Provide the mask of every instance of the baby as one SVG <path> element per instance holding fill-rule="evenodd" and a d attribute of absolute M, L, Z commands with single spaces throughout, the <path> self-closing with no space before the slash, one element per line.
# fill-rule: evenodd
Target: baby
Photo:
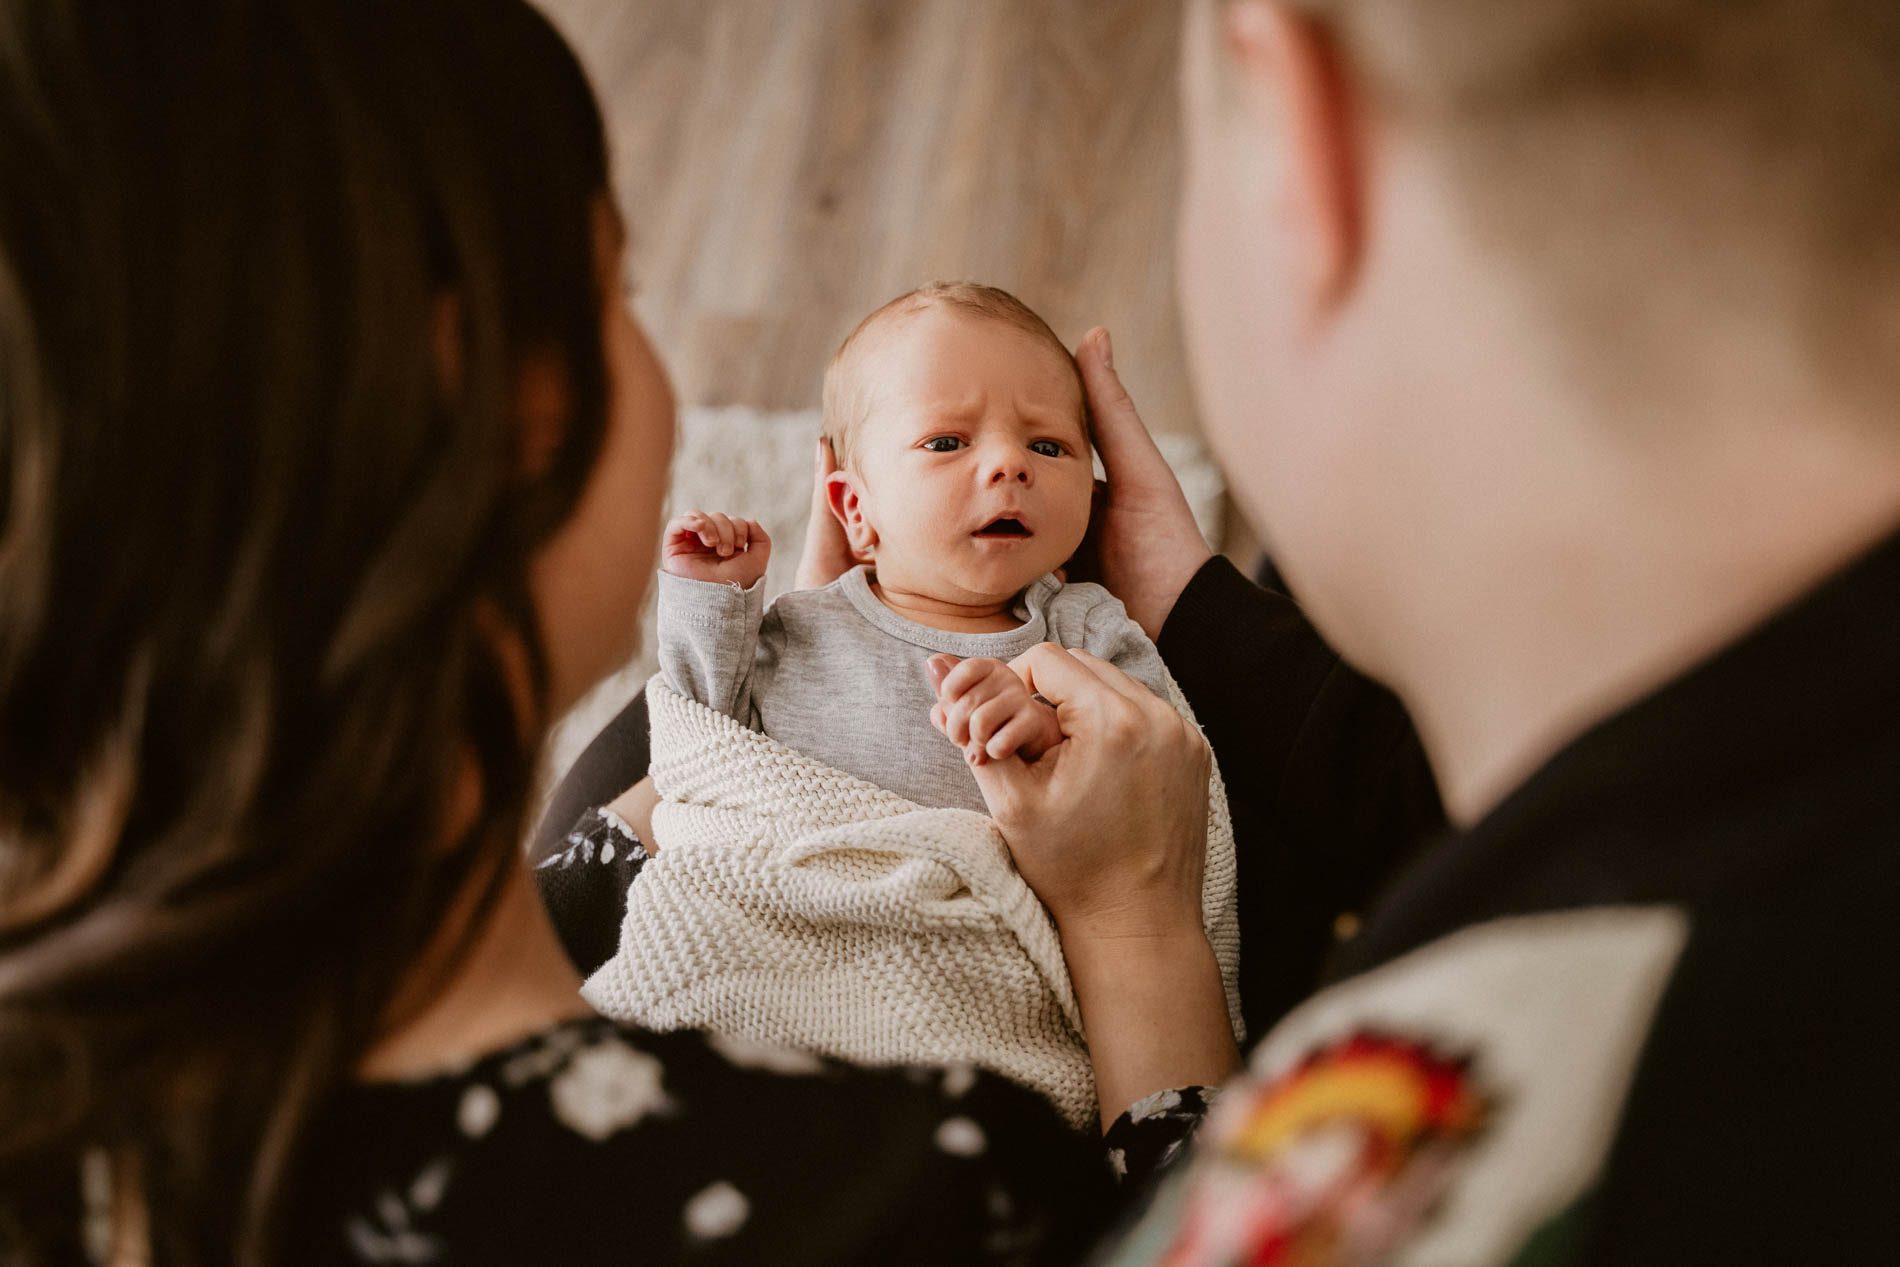
<path fill-rule="evenodd" d="M 1096 1113 L 1091 1069 L 1059 942 L 1046 912 L 1011 866 L 1007 844 L 987 814 L 971 765 L 1015 755 L 1033 761 L 1063 739 L 1055 715 L 1004 662 L 1047 640 L 1096 653 L 1187 712 L 1153 645 L 1101 586 L 1064 583 L 1057 572 L 1079 547 L 1091 513 L 1093 479 L 1083 386 L 1070 353 L 1036 314 L 1004 291 L 963 283 L 922 288 L 872 313 L 842 345 L 825 376 L 825 430 L 839 463 L 826 492 L 859 565 L 824 589 L 784 594 L 766 611 L 761 590 L 771 541 L 756 521 L 694 510 L 667 525 L 657 621 L 660 670 L 648 687 L 658 852 L 629 887 L 620 951 L 589 979 L 583 993 L 602 1012 L 656 1029 L 695 1027 L 868 1063 L 982 1064 L 1041 1091 L 1077 1126 Z M 1210 781 L 1203 920 L 1222 967 L 1238 1037 L 1233 838 L 1217 771 Z M 969 705 L 969 737 L 961 752 L 933 723 L 933 709 Z M 928 667 L 944 654 L 962 659 L 939 698 Z"/>
<path fill-rule="evenodd" d="M 826 491 L 860 566 L 822 590 L 786 593 L 765 612 L 761 588 L 771 543 L 758 523 L 717 513 L 689 512 L 667 524 L 657 620 L 659 665 L 673 688 L 812 757 L 927 806 L 985 810 L 969 764 L 1018 754 L 1031 761 L 1061 738 L 1053 714 L 1004 663 L 1043 641 L 1084 649 L 1118 666 L 1165 698 L 1166 675 L 1154 646 L 1111 594 L 1096 584 L 1064 584 L 1056 571 L 1074 554 L 1088 525 L 1094 484 L 1083 390 L 1072 356 L 1039 316 L 1003 290 L 971 284 L 938 284 L 902 296 L 867 317 L 836 352 L 824 385 L 824 429 L 840 465 Z M 977 661 L 952 679 L 956 695 L 971 695 L 970 739 L 960 754 L 930 720 L 939 696 L 926 675 L 926 662 L 943 653 Z"/>

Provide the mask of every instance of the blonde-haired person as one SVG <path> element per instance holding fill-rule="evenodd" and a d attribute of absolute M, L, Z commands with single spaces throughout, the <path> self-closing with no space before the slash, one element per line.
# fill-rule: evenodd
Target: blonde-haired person
<path fill-rule="evenodd" d="M 654 559 L 673 420 L 666 379 L 626 305 L 601 122 L 580 66 L 546 19 L 520 0 L 111 3 L 7 0 L 0 5 L 0 500 L 0 1258 L 10 1263 L 499 1261 L 1029 1262 L 1070 1257 L 1099 1224 L 1113 1187 L 1101 1141 L 1069 1131 L 1028 1091 L 971 1069 L 858 1070 L 699 1033 L 649 1034 L 592 1016 L 516 850 L 535 748 L 544 726 L 625 655 Z M 1112 749 L 1093 737 L 1145 713 L 1106 678 L 1072 661 L 1042 686 L 1074 719 L 1058 778 L 1009 821 L 1009 843 L 1055 857 L 1044 896 L 1064 920 L 1101 1085 L 1150 1090 L 1219 1080 L 1236 1061 L 1199 922 L 1198 858 L 1206 747 L 1179 726 Z M 1115 902 L 1066 886 L 1078 872 L 1111 882 Z"/>
<path fill-rule="evenodd" d="M 1900 357 L 1899 15 L 1886 0 L 1730 4 L 1675 0 L 1197 0 L 1188 7 L 1183 71 L 1188 161 L 1180 227 L 1183 316 L 1209 435 L 1312 622 L 1356 665 L 1392 686 L 1416 720 L 1453 824 L 1392 880 L 1332 961 L 1324 987 L 1253 1050 L 1249 1077 L 1225 1089 L 1196 1153 L 1108 1262 L 1524 1265 L 1878 1261 L 1893 1254 L 1900 1098 L 1875 1018 L 1900 992 L 1900 727 Z M 1161 650 L 1196 643 L 1201 683 L 1242 680 L 1235 711 L 1283 707 L 1290 679 L 1227 632 L 1284 620 L 1283 602 L 1203 569 L 1190 578 L 1125 559 L 1163 592 L 1181 582 Z M 1112 473 L 1125 429 L 1098 413 L 1097 438 Z"/>

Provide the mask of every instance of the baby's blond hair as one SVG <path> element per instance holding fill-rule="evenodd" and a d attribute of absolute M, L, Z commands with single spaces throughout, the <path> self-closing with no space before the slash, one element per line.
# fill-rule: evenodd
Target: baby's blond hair
<path fill-rule="evenodd" d="M 883 322 L 936 307 L 946 307 L 1005 324 L 1046 344 L 1068 367 L 1075 376 L 1084 446 L 1090 442 L 1085 392 L 1074 357 L 1048 324 L 1021 300 L 1001 288 L 965 281 L 929 283 L 891 300 L 865 317 L 840 344 L 830 361 L 824 377 L 822 398 L 823 434 L 830 443 L 840 468 L 851 465 L 854 434 L 868 415 L 868 403 L 861 388 L 857 362 L 867 333 Z"/>

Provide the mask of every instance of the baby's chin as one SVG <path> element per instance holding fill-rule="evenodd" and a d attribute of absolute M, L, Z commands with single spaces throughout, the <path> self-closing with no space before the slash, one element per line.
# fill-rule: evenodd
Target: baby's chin
<path fill-rule="evenodd" d="M 962 605 L 1008 602 L 1055 568 L 1033 561 L 1009 561 L 997 560 L 983 564 L 943 567 L 884 566 L 905 590 L 933 600 Z M 879 568 L 879 581 L 885 580 L 886 571 Z"/>

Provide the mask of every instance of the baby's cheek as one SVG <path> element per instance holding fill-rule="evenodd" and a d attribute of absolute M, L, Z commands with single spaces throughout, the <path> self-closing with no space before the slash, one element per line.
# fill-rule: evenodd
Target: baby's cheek
<path fill-rule="evenodd" d="M 1080 490 L 1070 489 L 1065 490 L 1061 512 L 1058 517 L 1061 527 L 1061 542 L 1065 546 L 1064 557 L 1072 555 L 1086 534 L 1092 509 L 1092 496 L 1093 482 L 1091 478 Z"/>

